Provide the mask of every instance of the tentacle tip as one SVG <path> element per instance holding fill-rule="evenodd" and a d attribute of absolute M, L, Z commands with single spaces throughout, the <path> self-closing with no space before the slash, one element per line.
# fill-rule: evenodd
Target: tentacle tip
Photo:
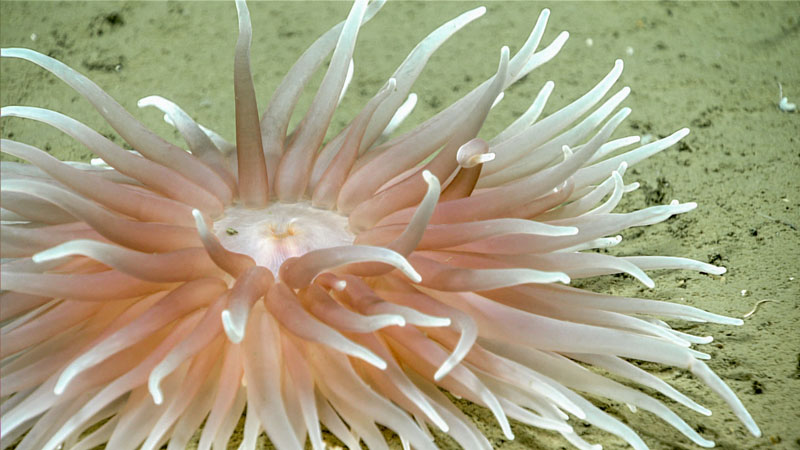
<path fill-rule="evenodd" d="M 148 389 L 150 393 L 154 403 L 157 405 L 161 405 L 163 402 L 163 394 L 160 389 L 159 385 L 160 383 L 160 379 L 151 379 L 148 383 Z"/>
<path fill-rule="evenodd" d="M 47 261 L 45 251 L 34 254 L 31 258 L 31 260 L 35 263 L 39 264 Z"/>
<path fill-rule="evenodd" d="M 155 105 L 155 101 L 154 100 L 158 97 L 156 96 L 149 96 L 142 98 L 137 101 L 137 107 L 142 108 Z"/>
<path fill-rule="evenodd" d="M 570 226 L 565 226 L 567 227 L 562 227 L 563 236 L 573 236 L 579 234 L 580 231 L 578 227 Z"/>
<path fill-rule="evenodd" d="M 385 370 L 387 369 L 387 365 L 386 361 L 375 355 L 371 355 L 373 356 L 369 358 L 365 361 L 377 368 L 381 370 Z"/>
<path fill-rule="evenodd" d="M 575 407 L 578 408 L 573 411 L 573 415 L 577 418 L 581 420 L 585 420 L 587 416 L 585 412 L 582 409 Z"/>
<path fill-rule="evenodd" d="M 401 272 L 409 278 L 413 283 L 419 283 L 423 280 L 421 276 L 407 260 L 403 259 L 403 261 L 398 268 Z"/>
<path fill-rule="evenodd" d="M 439 184 L 439 179 L 428 170 L 423 170 L 422 174 L 423 178 L 428 185 L 430 186 Z"/>
<path fill-rule="evenodd" d="M 439 382 L 448 375 L 455 366 L 454 364 L 450 364 L 447 360 L 434 374 L 434 381 Z"/>
<path fill-rule="evenodd" d="M 698 204 L 695 202 L 691 202 L 681 203 L 676 199 L 674 199 L 667 205 L 673 208 L 672 214 L 679 214 L 688 212 L 693 210 L 697 208 Z"/>
<path fill-rule="evenodd" d="M 62 254 L 56 247 L 50 249 L 44 250 L 31 256 L 31 260 L 35 263 L 38 264 L 44 263 L 55 260 L 68 255 Z"/>
<path fill-rule="evenodd" d="M 237 344 L 241 343 L 244 337 L 244 330 L 240 329 L 234 322 L 230 311 L 226 309 L 222 311 L 221 318 L 223 325 L 224 330 L 227 336 L 232 343 Z"/>
<path fill-rule="evenodd" d="M 174 122 L 168 114 L 164 114 L 162 118 L 164 121 L 166 123 L 171 126 L 175 127 L 175 123 Z"/>
<path fill-rule="evenodd" d="M 55 395 L 59 396 L 63 394 L 67 386 L 71 382 L 72 377 L 65 377 L 62 373 L 62 376 L 58 379 L 53 391 Z"/>

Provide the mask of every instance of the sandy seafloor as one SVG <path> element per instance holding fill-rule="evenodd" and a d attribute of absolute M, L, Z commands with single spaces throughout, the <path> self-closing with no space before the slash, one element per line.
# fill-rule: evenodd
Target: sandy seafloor
<path fill-rule="evenodd" d="M 768 300 L 740 327 L 672 323 L 680 330 L 717 338 L 700 349 L 713 355 L 709 364 L 741 398 L 763 430 L 763 438 L 750 437 L 720 399 L 682 370 L 644 365 L 715 412 L 707 418 L 669 402 L 687 422 L 724 449 L 800 449 L 800 267 L 800 115 L 778 111 L 778 81 L 791 101 L 800 103 L 800 2 L 718 2 L 710 3 L 636 2 L 557 3 L 491 2 L 487 14 L 454 37 L 437 52 L 414 88 L 421 100 L 403 131 L 456 100 L 495 70 L 501 45 L 508 44 L 513 53 L 527 36 L 542 7 L 553 9 L 545 44 L 563 30 L 571 31 L 570 40 L 557 58 L 506 91 L 506 98 L 493 112 L 481 136 L 492 136 L 525 109 L 547 79 L 557 84 L 545 113 L 549 113 L 591 88 L 612 67 L 614 59 L 624 57 L 625 71 L 616 89 L 629 84 L 633 91 L 626 103 L 634 111 L 616 134 L 665 135 L 687 125 L 693 131 L 682 143 L 627 171 L 626 182 L 639 181 L 643 188 L 626 196 L 619 211 L 677 200 L 699 202 L 699 209 L 658 225 L 630 230 L 615 255 L 653 254 L 686 256 L 728 267 L 727 275 L 717 277 L 678 271 L 655 272 L 656 289 L 648 290 L 628 277 L 605 277 L 580 284 L 595 290 L 684 303 L 739 318 L 761 300 Z M 27 46 L 55 57 L 89 76 L 149 126 L 176 143 L 180 140 L 153 109 L 137 111 L 136 99 L 155 93 L 175 101 L 201 122 L 232 140 L 234 136 L 232 65 L 237 30 L 235 5 L 221 2 L 1 2 L 0 7 L 1 46 Z M 478 3 L 392 1 L 359 35 L 355 79 L 332 126 L 339 130 L 384 82 L 416 42 L 441 23 Z M 313 39 L 347 14 L 348 3 L 259 2 L 250 4 L 254 27 L 253 65 L 259 104 L 263 109 L 286 70 Z M 17 60 L 2 60 L 2 105 L 36 105 L 66 113 L 109 135 L 114 133 L 88 104 L 64 84 L 32 64 Z M 514 423 L 515 441 L 505 440 L 488 410 L 462 401 L 461 406 L 498 449 L 561 449 L 569 446 L 559 435 Z M 38 146 L 61 158 L 88 160 L 86 150 L 48 127 L 17 119 L 2 119 L 2 136 Z M 687 439 L 648 412 L 633 413 L 624 405 L 599 399 L 595 402 L 633 427 L 653 449 L 695 448 Z M 622 440 L 574 420 L 574 426 L 588 440 L 609 449 L 627 448 Z M 457 448 L 453 440 L 436 434 L 441 448 Z M 391 438 L 391 448 L 400 448 L 398 439 Z"/>

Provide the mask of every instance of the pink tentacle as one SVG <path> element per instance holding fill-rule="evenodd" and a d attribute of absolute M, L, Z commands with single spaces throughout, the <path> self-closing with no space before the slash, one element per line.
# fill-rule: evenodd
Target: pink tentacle
<path fill-rule="evenodd" d="M 25 59 L 49 71 L 69 85 L 88 100 L 115 130 L 133 147 L 148 158 L 183 174 L 195 184 L 194 188 L 213 193 L 222 203 L 229 203 L 232 193 L 222 179 L 207 166 L 181 149 L 169 143 L 150 131 L 92 81 L 57 60 L 28 49 L 16 48 L 3 49 L 0 56 Z"/>
<path fill-rule="evenodd" d="M 327 72 L 307 114 L 299 126 L 280 162 L 276 175 L 275 190 L 279 199 L 284 202 L 297 201 L 305 192 L 313 165 L 313 159 L 323 140 L 337 103 L 336 101 L 342 88 L 360 26 L 365 13 L 367 4 L 367 0 L 356 0 L 344 24 Z"/>
<path fill-rule="evenodd" d="M 84 197 L 125 215 L 147 222 L 159 222 L 180 225 L 185 221 L 176 216 L 176 209 L 181 210 L 185 205 L 170 199 L 154 195 L 148 195 L 115 183 L 95 174 L 77 169 L 56 159 L 36 147 L 10 140 L 2 139 L 0 143 L 0 148 L 3 152 L 26 160 L 40 168 L 55 179 Z"/>
<path fill-rule="evenodd" d="M 227 250 L 221 243 L 218 237 L 209 230 L 206 224 L 201 212 L 197 210 L 193 210 L 193 214 L 199 235 L 206 251 L 215 264 L 232 276 L 237 278 L 256 264 L 254 260 L 247 255 Z"/>
<path fill-rule="evenodd" d="M 0 225 L 0 254 L 4 258 L 12 258 L 29 257 L 38 252 L 73 239 L 91 239 L 104 242 L 107 240 L 83 222 L 75 222 L 68 224 L 44 226 L 33 228 L 25 226 Z"/>
<path fill-rule="evenodd" d="M 248 325 L 243 347 L 244 377 L 247 383 L 248 417 L 252 414 L 258 418 L 271 440 L 280 448 L 301 449 L 301 445 L 294 433 L 286 413 L 280 389 L 280 371 L 274 369 L 282 366 L 282 360 L 279 329 L 260 303 L 255 306 Z"/>
<path fill-rule="evenodd" d="M 292 290 L 281 282 L 277 282 L 270 289 L 266 299 L 266 304 L 269 311 L 288 331 L 304 340 L 319 343 L 351 356 L 361 359 L 372 365 L 382 369 L 386 367 L 386 363 L 372 352 L 361 346 L 352 342 L 334 329 L 316 319 L 300 306 L 300 301 Z"/>
<path fill-rule="evenodd" d="M 239 35 L 235 49 L 234 70 L 234 81 L 237 155 L 239 192 L 244 205 L 251 207 L 263 207 L 269 202 L 269 185 L 258 115 L 258 110 L 250 65 L 250 49 L 252 34 L 249 11 L 244 1 L 235 1 L 239 20 Z"/>
<path fill-rule="evenodd" d="M 358 150 L 372 116 L 377 108 L 396 88 L 396 80 L 392 77 L 383 88 L 365 106 L 349 127 L 343 142 L 335 157 L 322 176 L 319 182 L 314 188 L 312 196 L 312 204 L 317 207 L 330 209 L 335 206 L 338 195 L 358 155 Z"/>
<path fill-rule="evenodd" d="M 169 198 L 186 205 L 177 205 L 175 211 L 176 220 L 181 218 L 185 222 L 189 221 L 191 209 L 188 205 L 199 209 L 213 216 L 221 214 L 224 204 L 208 192 L 199 188 L 178 172 L 148 159 L 136 155 L 123 149 L 84 124 L 63 114 L 40 108 L 15 106 L 3 108 L 1 113 L 6 117 L 21 117 L 39 121 L 54 127 L 76 139 L 118 171 L 138 181 Z"/>
<path fill-rule="evenodd" d="M 202 245 L 195 229 L 185 227 L 158 223 L 140 222 L 125 218 L 63 188 L 43 182 L 28 180 L 12 180 L 2 180 L 4 195 L 8 192 L 24 192 L 42 199 L 56 203 L 73 215 L 84 221 L 102 236 L 114 242 L 127 247 L 148 252 L 172 251 L 176 249 Z"/>
<path fill-rule="evenodd" d="M 268 292 L 274 281 L 272 273 L 266 268 L 259 266 L 252 266 L 243 273 L 236 281 L 230 293 L 230 302 L 227 309 L 222 311 L 221 318 L 224 329 L 230 341 L 237 344 L 241 342 L 245 335 L 249 315 L 255 303 Z"/>
<path fill-rule="evenodd" d="M 154 254 L 140 252 L 96 241 L 86 240 L 70 241 L 39 253 L 33 256 L 34 262 L 43 262 L 60 259 L 68 256 L 81 255 L 89 257 L 108 265 L 115 269 L 144 281 L 157 282 L 178 282 L 216 276 L 220 275 L 220 270 L 211 260 L 203 248 L 187 248 L 166 253 Z"/>
<path fill-rule="evenodd" d="M 508 75 L 509 51 L 507 47 L 502 48 L 499 68 L 492 81 L 472 108 L 464 121 L 460 123 L 454 135 L 439 153 L 428 163 L 417 171 L 428 170 L 439 179 L 447 179 L 458 165 L 456 154 L 463 144 L 475 138 L 487 116 L 493 102 L 503 89 Z M 359 230 L 369 228 L 381 219 L 391 213 L 418 202 L 423 198 L 426 187 L 420 183 L 417 177 L 412 176 L 383 191 L 379 192 L 372 198 L 358 205 L 349 215 L 349 220 L 352 227 Z"/>
<path fill-rule="evenodd" d="M 115 270 L 89 274 L 49 274 L 12 272 L 3 270 L 2 273 L 3 289 L 27 294 L 55 298 L 67 298 L 85 301 L 97 301 L 102 302 L 132 298 L 165 290 L 170 288 L 170 284 L 147 282 L 143 281 Z"/>

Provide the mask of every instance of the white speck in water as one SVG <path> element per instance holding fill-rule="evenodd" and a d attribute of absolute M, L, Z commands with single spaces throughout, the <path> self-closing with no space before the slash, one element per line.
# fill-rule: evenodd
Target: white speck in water
<path fill-rule="evenodd" d="M 782 86 L 780 82 L 778 83 L 779 89 L 779 102 L 778 106 L 781 111 L 786 112 L 796 112 L 797 108 L 796 104 L 789 101 L 787 97 L 783 96 Z"/>

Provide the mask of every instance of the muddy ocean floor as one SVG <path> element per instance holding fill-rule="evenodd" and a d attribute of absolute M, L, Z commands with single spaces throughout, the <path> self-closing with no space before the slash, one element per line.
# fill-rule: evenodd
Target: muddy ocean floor
<path fill-rule="evenodd" d="M 698 209 L 655 226 L 629 230 L 614 255 L 654 254 L 684 256 L 728 267 L 723 277 L 671 271 L 653 273 L 657 288 L 650 291 L 628 277 L 606 277 L 579 283 L 594 290 L 684 303 L 738 318 L 760 305 L 741 327 L 672 323 L 678 330 L 716 338 L 699 349 L 712 355 L 710 365 L 740 397 L 764 432 L 761 438 L 750 437 L 720 399 L 682 370 L 643 365 L 714 411 L 708 418 L 671 404 L 688 423 L 723 449 L 800 449 L 800 209 L 800 114 L 779 111 L 779 82 L 790 102 L 800 103 L 800 2 L 594 2 L 490 2 L 487 14 L 439 49 L 415 87 L 421 101 L 403 130 L 438 112 L 495 71 L 501 45 L 509 45 L 513 54 L 528 34 L 542 7 L 553 9 L 545 43 L 565 29 L 572 36 L 558 57 L 507 91 L 505 99 L 492 113 L 483 135 L 490 136 L 523 112 L 546 80 L 556 81 L 546 114 L 586 92 L 610 70 L 616 58 L 624 58 L 625 72 L 617 87 L 630 86 L 633 92 L 625 103 L 634 110 L 617 134 L 661 137 L 687 125 L 693 131 L 680 144 L 627 171 L 626 182 L 640 181 L 642 188 L 626 196 L 619 210 L 629 210 L 676 200 L 699 202 Z M 0 3 L 0 40 L 3 47 L 28 46 L 57 58 L 89 76 L 149 126 L 175 143 L 181 140 L 154 109 L 137 110 L 136 100 L 154 93 L 167 97 L 230 140 L 234 139 L 232 65 L 237 30 L 235 5 L 225 2 L 4 2 Z M 392 1 L 359 35 L 355 79 L 332 126 L 338 131 L 384 82 L 417 41 L 440 24 L 478 3 Z M 349 5 L 341 2 L 311 3 L 255 2 L 250 5 L 254 26 L 253 65 L 260 106 L 264 106 L 290 64 L 318 35 L 345 16 Z M 2 60 L 2 105 L 31 105 L 54 109 L 79 119 L 110 137 L 114 134 L 84 100 L 59 81 L 27 61 Z M 459 400 L 459 404 L 498 449 L 562 449 L 569 445 L 558 435 L 514 423 L 515 441 L 505 440 L 488 410 Z M 86 150 L 47 127 L 18 119 L 2 119 L 2 136 L 40 147 L 63 159 L 89 160 Z M 687 439 L 647 412 L 633 413 L 624 405 L 595 398 L 595 403 L 632 426 L 653 449 L 695 448 Z M 575 420 L 574 427 L 588 440 L 609 449 L 627 448 L 622 440 Z M 440 448 L 457 448 L 453 440 L 437 434 Z"/>

